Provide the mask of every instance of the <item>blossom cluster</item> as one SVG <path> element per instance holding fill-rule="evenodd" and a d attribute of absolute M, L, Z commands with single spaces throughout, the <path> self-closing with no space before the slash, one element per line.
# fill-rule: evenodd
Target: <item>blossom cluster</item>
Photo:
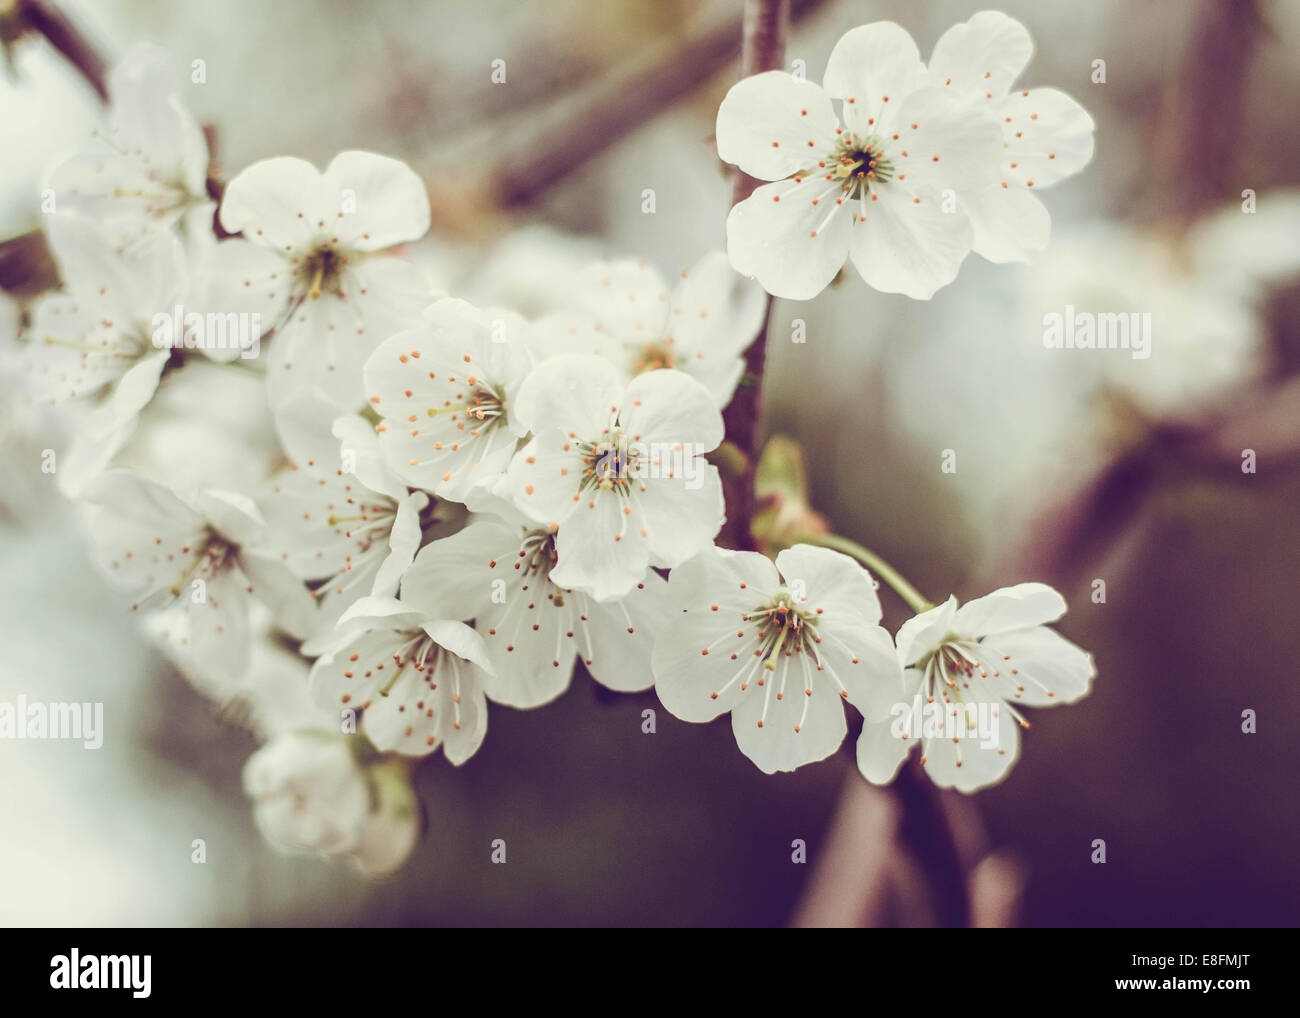
<path fill-rule="evenodd" d="M 914 741 L 936 783 L 970 791 L 1001 779 L 1018 753 L 1019 707 L 1071 702 L 1088 692 L 1092 659 L 1048 627 L 1066 608 L 1051 588 L 1025 583 L 968 603 L 926 607 L 891 637 L 871 574 L 849 555 L 800 542 L 771 557 L 715 545 L 727 513 L 714 452 L 726 439 L 723 420 L 772 295 L 810 298 L 838 271 L 847 254 L 872 286 L 922 299 L 952 279 L 968 251 L 1005 261 L 1044 246 L 1048 217 L 1033 192 L 1078 169 L 1091 153 L 1091 120 L 1055 90 L 1010 91 L 1031 50 L 1022 26 L 986 13 L 944 35 L 927 67 L 897 25 L 870 25 L 847 34 L 832 54 L 823 88 L 779 74 L 756 75 L 731 89 L 718 114 L 719 154 L 769 183 L 731 212 L 727 250 L 704 253 L 672 283 L 639 259 L 601 260 L 574 274 L 551 310 L 533 317 L 434 291 L 407 251 L 430 230 L 429 192 L 410 166 L 370 151 L 342 151 L 323 170 L 297 157 L 266 158 L 242 170 L 210 198 L 207 147 L 169 54 L 149 44 L 133 48 L 110 76 L 111 121 L 93 148 L 53 168 L 48 181 L 58 200 L 46 233 L 63 284 L 33 307 L 22 353 L 34 401 L 59 407 L 73 436 L 56 469 L 60 489 L 76 501 L 91 555 L 182 671 L 207 695 L 238 703 L 266 744 L 248 764 L 244 780 L 262 828 L 278 845 L 348 858 L 369 875 L 392 871 L 409 853 L 419 821 L 404 762 L 438 753 L 461 765 L 484 744 L 491 709 L 538 709 L 566 691 L 578 666 L 612 691 L 655 691 L 673 716 L 702 723 L 729 712 L 738 748 L 765 772 L 789 771 L 835 754 L 847 734 L 846 702 L 865 718 L 857 758 L 867 779 L 887 783 Z M 919 699 L 944 705 L 935 725 L 912 723 Z M 975 720 L 979 704 L 995 707 L 992 737 Z"/>

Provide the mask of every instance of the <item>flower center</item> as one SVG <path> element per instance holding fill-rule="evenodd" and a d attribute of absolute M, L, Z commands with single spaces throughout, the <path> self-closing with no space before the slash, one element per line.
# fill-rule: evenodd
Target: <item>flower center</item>
<path fill-rule="evenodd" d="M 341 296 L 342 292 L 341 278 L 348 259 L 331 243 L 323 243 L 304 257 L 299 267 L 301 278 L 307 285 L 306 296 L 313 300 L 319 299 L 323 293 L 328 292 Z"/>
<path fill-rule="evenodd" d="M 840 137 L 832 157 L 835 175 L 843 181 L 842 189 L 848 197 L 860 198 L 868 194 L 871 183 L 890 181 L 894 176 L 894 166 L 885 156 L 882 143 L 876 138 L 858 138 L 846 132 Z"/>
<path fill-rule="evenodd" d="M 770 602 L 755 609 L 745 620 L 759 621 L 758 637 L 759 649 L 754 653 L 761 658 L 764 670 L 775 671 L 778 657 L 783 653 L 787 656 L 802 652 L 807 653 L 816 664 L 818 659 L 814 644 L 817 638 L 817 628 L 812 616 L 805 610 L 795 607 L 789 591 L 783 587 L 773 597 Z"/>
<path fill-rule="evenodd" d="M 179 598 L 183 589 L 196 575 L 208 579 L 217 574 L 238 549 L 235 545 L 215 532 L 209 529 L 198 547 L 193 559 L 184 570 L 176 583 L 168 589 L 172 598 Z"/>
<path fill-rule="evenodd" d="M 670 369 L 676 367 L 676 355 L 670 347 L 671 339 L 647 344 L 638 351 L 633 363 L 633 371 L 638 374 L 659 369 Z"/>
<path fill-rule="evenodd" d="M 579 492 L 593 490 L 627 493 L 634 478 L 640 475 L 640 454 L 635 447 L 631 446 L 623 434 L 616 430 L 610 438 L 594 442 L 580 442 L 579 447 L 585 468 Z"/>

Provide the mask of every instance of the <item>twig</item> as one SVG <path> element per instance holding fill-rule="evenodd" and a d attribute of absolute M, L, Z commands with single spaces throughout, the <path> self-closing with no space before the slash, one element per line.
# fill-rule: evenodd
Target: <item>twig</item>
<path fill-rule="evenodd" d="M 763 328 L 745 352 L 745 372 L 733 398 L 724 413 L 725 432 L 730 443 L 743 454 L 740 469 L 724 479 L 724 493 L 727 510 L 727 520 L 717 542 L 726 547 L 742 550 L 756 550 L 757 546 L 750 527 L 755 507 L 754 487 L 761 419 L 761 385 L 765 365 L 768 330 L 773 303 L 769 295 L 766 299 Z M 741 78 L 781 67 L 784 60 L 786 36 L 790 17 L 790 0 L 747 0 L 744 17 Z M 737 169 L 734 178 L 732 204 L 745 200 L 760 182 Z"/>
<path fill-rule="evenodd" d="M 667 39 L 609 76 L 578 103 L 563 109 L 561 122 L 549 117 L 533 130 L 533 138 L 522 138 L 504 151 L 494 142 L 497 167 L 490 195 L 503 205 L 522 205 L 536 199 L 557 182 L 707 80 L 736 55 L 735 23 L 730 16 L 688 26 L 681 36 Z M 784 26 L 789 17 L 790 0 L 773 0 L 756 6 L 781 8 L 780 39 L 757 40 L 756 44 L 784 46 Z M 799 15 L 812 10 L 821 0 L 794 0 Z M 775 57 L 778 67 L 784 50 L 769 50 Z"/>
<path fill-rule="evenodd" d="M 96 48 L 88 40 L 77 26 L 53 5 L 42 0 L 19 0 L 19 21 L 24 27 L 42 35 L 78 70 L 104 101 L 108 99 L 106 80 L 106 65 Z"/>

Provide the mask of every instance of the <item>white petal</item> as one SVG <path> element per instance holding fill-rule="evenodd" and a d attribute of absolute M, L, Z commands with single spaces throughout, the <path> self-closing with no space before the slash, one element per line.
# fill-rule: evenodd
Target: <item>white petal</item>
<path fill-rule="evenodd" d="M 893 133 L 899 136 L 883 149 L 894 169 L 895 185 L 920 185 L 943 196 L 949 189 L 960 195 L 972 190 L 980 190 L 1001 181 L 1004 154 L 1002 129 L 998 119 L 985 103 L 965 93 L 957 93 L 941 87 L 926 87 L 915 92 L 900 104 L 898 122 Z"/>
<path fill-rule="evenodd" d="M 809 684 L 806 671 L 800 669 L 804 654 L 790 658 L 782 657 L 774 672 L 762 671 L 764 685 L 752 684 L 732 710 L 732 728 L 739 748 L 764 772 L 792 771 L 799 767 L 828 757 L 839 748 L 848 729 L 841 699 L 828 684 L 814 681 Z"/>
<path fill-rule="evenodd" d="M 950 632 L 957 605 L 956 596 L 952 596 L 944 603 L 920 613 L 905 621 L 896 634 L 895 641 L 900 661 L 904 667 L 910 666 L 936 649 Z"/>
<path fill-rule="evenodd" d="M 244 234 L 247 240 L 287 252 L 305 247 L 316 234 L 324 206 L 320 199 L 322 183 L 319 171 L 306 160 L 287 156 L 262 160 L 251 165 L 235 176 L 225 187 L 220 212 L 221 223 L 228 232 Z"/>
<path fill-rule="evenodd" d="M 698 458 L 692 466 L 695 473 L 692 479 L 659 477 L 642 479 L 639 483 L 644 489 L 637 493 L 634 510 L 645 529 L 653 565 L 668 568 L 676 567 L 710 545 L 725 521 L 724 497 L 717 468 Z"/>
<path fill-rule="evenodd" d="M 627 387 L 619 419 L 624 430 L 637 442 L 666 447 L 684 445 L 688 455 L 702 455 L 716 448 L 724 436 L 722 417 L 714 401 L 702 384 L 685 373 L 669 369 L 648 372 L 637 377 Z"/>
<path fill-rule="evenodd" d="M 570 595 L 580 600 L 579 614 L 586 617 L 585 630 L 584 661 L 593 678 L 608 688 L 622 692 L 633 692 L 648 689 L 653 685 L 652 652 L 657 637 L 668 620 L 667 582 L 650 570 L 627 597 L 616 602 L 600 603 L 578 594 Z"/>
<path fill-rule="evenodd" d="M 828 95 L 816 84 L 796 79 L 783 71 L 767 71 L 741 80 L 730 88 L 718 110 L 715 133 L 719 157 L 758 179 L 779 180 L 815 163 L 835 147 L 835 130 L 839 125 Z"/>
<path fill-rule="evenodd" d="M 403 579 L 402 600 L 434 618 L 474 618 L 491 604 L 495 578 L 499 577 L 511 584 L 511 571 L 521 542 L 521 529 L 489 520 L 479 519 L 455 534 L 432 542 L 421 550 Z"/>
<path fill-rule="evenodd" d="M 1014 91 L 1000 105 L 1003 138 L 1005 145 L 1003 174 L 1011 185 L 1020 184 L 1034 188 L 1047 187 L 1083 169 L 1091 159 L 1094 151 L 1094 120 L 1078 102 L 1053 87 Z"/>
<path fill-rule="evenodd" d="M 1034 53 L 1033 42 L 1025 26 L 1002 12 L 989 10 L 977 13 L 966 22 L 955 25 L 946 31 L 936 44 L 928 65 L 930 79 L 934 85 L 945 85 L 955 90 L 977 90 L 982 93 L 991 93 L 994 99 L 1005 96 Z"/>
<path fill-rule="evenodd" d="M 561 587 L 577 590 L 601 601 L 623 597 L 631 591 L 647 570 L 651 560 L 651 545 L 641 533 L 642 520 L 636 513 L 636 508 L 614 492 L 601 492 L 584 499 L 562 524 L 556 538 L 558 562 L 551 574 L 552 582 Z M 623 513 L 625 507 L 632 508 L 632 513 Z"/>
<path fill-rule="evenodd" d="M 756 279 L 768 293 L 789 299 L 806 300 L 817 296 L 836 276 L 848 255 L 852 222 L 860 203 L 848 199 L 837 205 L 842 193 L 840 183 L 814 174 L 799 181 L 794 178 L 760 186 L 750 197 L 734 206 L 727 217 L 728 255 L 735 270 Z"/>
<path fill-rule="evenodd" d="M 908 680 L 890 716 L 884 719 L 864 721 L 856 749 L 856 757 L 859 770 L 868 781 L 880 785 L 891 783 L 908 754 L 921 741 L 911 735 L 912 717 L 919 680 L 915 670 L 907 671 Z"/>
<path fill-rule="evenodd" d="M 1023 583 L 1011 587 L 1003 588 L 962 605 L 955 614 L 952 624 L 955 630 L 971 636 L 981 636 L 1042 625 L 1055 621 L 1065 614 L 1067 607 L 1065 600 L 1056 590 L 1042 583 Z"/>
<path fill-rule="evenodd" d="M 595 356 L 566 354 L 549 359 L 536 367 L 523 382 L 515 398 L 514 416 L 535 435 L 553 429 L 575 433 L 580 440 L 599 437 L 608 425 L 614 410 L 621 402 L 624 386 L 619 370 L 607 361 Z"/>
<path fill-rule="evenodd" d="M 659 273 L 647 263 L 633 260 L 599 261 L 584 269 L 578 280 L 580 310 L 592 317 L 601 332 L 622 340 L 657 340 L 663 335 L 668 314 L 669 298 L 668 288 Z"/>
<path fill-rule="evenodd" d="M 715 251 L 704 256 L 687 272 L 673 293 L 668 328 L 670 348 L 677 358 L 674 365 L 704 383 L 718 407 L 726 407 L 744 367 L 741 356 L 763 326 L 767 308 L 766 296 L 762 288 L 734 271 L 725 252 Z"/>
<path fill-rule="evenodd" d="M 169 351 L 160 351 L 147 356 L 125 373 L 113 390 L 108 402 L 96 408 L 82 426 L 64 459 L 58 478 L 60 491 L 71 497 L 78 496 L 90 481 L 101 473 L 136 431 L 139 414 L 150 401 L 156 391 L 161 374 L 170 356 Z"/>
<path fill-rule="evenodd" d="M 517 509 L 534 522 L 546 525 L 559 525 L 591 500 L 591 492 L 579 492 L 579 484 L 586 466 L 577 442 L 569 437 L 571 433 L 559 430 L 549 430 L 532 439 L 510 459 L 505 475 L 494 490 L 496 494 L 510 498 Z"/>
<path fill-rule="evenodd" d="M 960 200 L 971 221 L 973 231 L 974 251 L 990 261 L 997 263 L 1027 261 L 1047 248 L 1051 231 L 1051 218 L 1045 206 L 1029 189 L 1017 186 L 999 186 L 963 193 Z"/>
<path fill-rule="evenodd" d="M 865 220 L 854 224 L 851 241 L 853 263 L 868 285 L 887 293 L 899 293 L 920 300 L 927 300 L 956 277 L 962 262 L 971 250 L 973 234 L 969 219 L 960 211 L 943 212 L 939 195 L 931 191 L 906 192 L 889 182 L 876 189 L 872 201 L 863 203 Z"/>
<path fill-rule="evenodd" d="M 831 625 L 854 625 L 873 626 L 880 622 L 882 612 L 877 592 L 869 573 L 850 557 L 828 548 L 799 544 L 783 550 L 777 555 L 776 566 L 786 584 L 795 596 L 809 607 L 821 610 L 819 620 Z"/>
<path fill-rule="evenodd" d="M 1009 702 L 1037 707 L 1076 702 L 1089 692 L 1096 671 L 1092 656 L 1053 630 L 1045 627 L 1037 627 L 1028 630 L 1000 633 L 986 640 L 983 645 L 1000 675 L 988 679 L 992 687 Z"/>
<path fill-rule="evenodd" d="M 236 544 L 252 546 L 258 545 L 265 538 L 265 521 L 254 502 L 242 494 L 222 490 L 208 489 L 198 493 L 197 506 L 216 531 Z"/>
<path fill-rule="evenodd" d="M 324 172 L 325 187 L 334 195 L 334 215 L 329 221 L 334 232 L 348 248 L 364 251 L 375 251 L 406 241 L 416 240 L 427 232 L 430 224 L 430 208 L 427 191 L 422 181 L 409 166 L 399 160 L 369 152 L 356 150 L 339 153 Z"/>
<path fill-rule="evenodd" d="M 970 703 L 966 735 L 928 737 L 923 740 L 923 761 L 925 769 L 935 784 L 942 788 L 953 788 L 968 793 L 1001 781 L 1018 758 L 1020 742 L 1020 726 L 1003 703 Z M 946 717 L 952 717 L 952 711 L 962 708 L 937 701 L 926 708 L 943 708 Z M 981 717 L 993 728 L 988 734 L 978 731 Z"/>
<path fill-rule="evenodd" d="M 892 22 L 876 22 L 849 30 L 836 44 L 829 58 L 823 82 L 830 97 L 843 99 L 846 125 L 855 133 L 871 134 L 908 95 L 925 82 L 925 68 L 915 42 L 905 29 Z"/>

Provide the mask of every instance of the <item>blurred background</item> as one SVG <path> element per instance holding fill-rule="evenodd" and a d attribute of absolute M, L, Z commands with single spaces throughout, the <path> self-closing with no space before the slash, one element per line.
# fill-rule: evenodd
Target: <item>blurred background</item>
<path fill-rule="evenodd" d="M 1018 922 L 1036 926 L 1292 926 L 1300 915 L 1300 802 L 1285 751 L 1300 735 L 1296 578 L 1300 573 L 1300 255 L 1300 2 L 1014 2 L 998 6 L 1026 24 L 1038 48 L 1021 81 L 1071 93 L 1096 119 L 1096 156 L 1084 172 L 1041 195 L 1054 219 L 1050 251 L 1034 265 L 994 266 L 972 254 L 955 282 L 926 304 L 869 290 L 851 271 L 813 303 L 775 302 L 765 389 L 766 427 L 803 445 L 814 504 L 836 530 L 883 553 L 934 600 L 1031 579 L 1056 584 L 1071 604 L 1061 630 L 1096 656 L 1094 693 L 1073 708 L 1033 712 L 1021 759 L 1004 783 L 974 798 L 988 842 L 1019 873 Z M 416 772 L 428 830 L 405 870 L 370 884 L 339 864 L 277 855 L 256 832 L 239 773 L 256 743 L 170 669 L 89 565 L 70 511 L 39 467 L 40 450 L 60 444 L 53 424 L 25 403 L 6 362 L 0 402 L 0 699 L 38 688 L 46 700 L 102 700 L 108 731 L 103 747 L 0 741 L 0 923 L 13 924 L 773 925 L 791 922 L 815 878 L 845 786 L 858 781 L 850 750 L 792 775 L 764 776 L 736 750 L 727 722 L 689 726 L 658 710 L 656 735 L 642 734 L 642 713 L 656 698 L 607 694 L 580 673 L 560 701 L 533 713 L 494 707 L 484 748 L 460 769 L 435 756 Z M 296 154 L 323 165 L 341 148 L 369 148 L 407 160 L 429 181 L 435 227 L 410 253 L 440 289 L 538 312 L 590 256 L 641 256 L 671 275 L 722 244 L 731 183 L 712 146 L 713 114 L 739 69 L 740 0 L 552 0 L 546 4 L 225 0 L 87 0 L 61 5 L 110 60 L 143 38 L 207 68 L 188 105 L 214 132 L 214 160 L 225 178 L 260 157 Z M 0 95 L 0 335 L 10 345 L 26 297 L 42 175 L 102 119 L 95 92 L 41 39 L 20 39 Z M 869 20 L 898 20 L 927 57 L 940 33 L 985 5 L 950 1 L 796 0 L 787 53 L 817 81 L 840 34 Z M 1153 355 L 1043 349 L 1043 316 L 1069 303 L 1081 310 L 1151 312 Z M 910 613 L 882 592 L 891 630 Z M 509 864 L 490 864 L 492 839 L 507 839 Z M 792 840 L 807 841 L 809 864 L 791 864 Z M 207 864 L 190 863 L 193 839 L 207 841 Z M 806 321 L 806 343 L 789 342 L 792 319 Z M 505 60 L 507 84 L 492 84 L 492 61 Z M 1107 842 L 1106 865 L 1090 861 L 1096 838 Z M 1257 733 L 1242 734 L 1245 709 L 1257 713 Z"/>

